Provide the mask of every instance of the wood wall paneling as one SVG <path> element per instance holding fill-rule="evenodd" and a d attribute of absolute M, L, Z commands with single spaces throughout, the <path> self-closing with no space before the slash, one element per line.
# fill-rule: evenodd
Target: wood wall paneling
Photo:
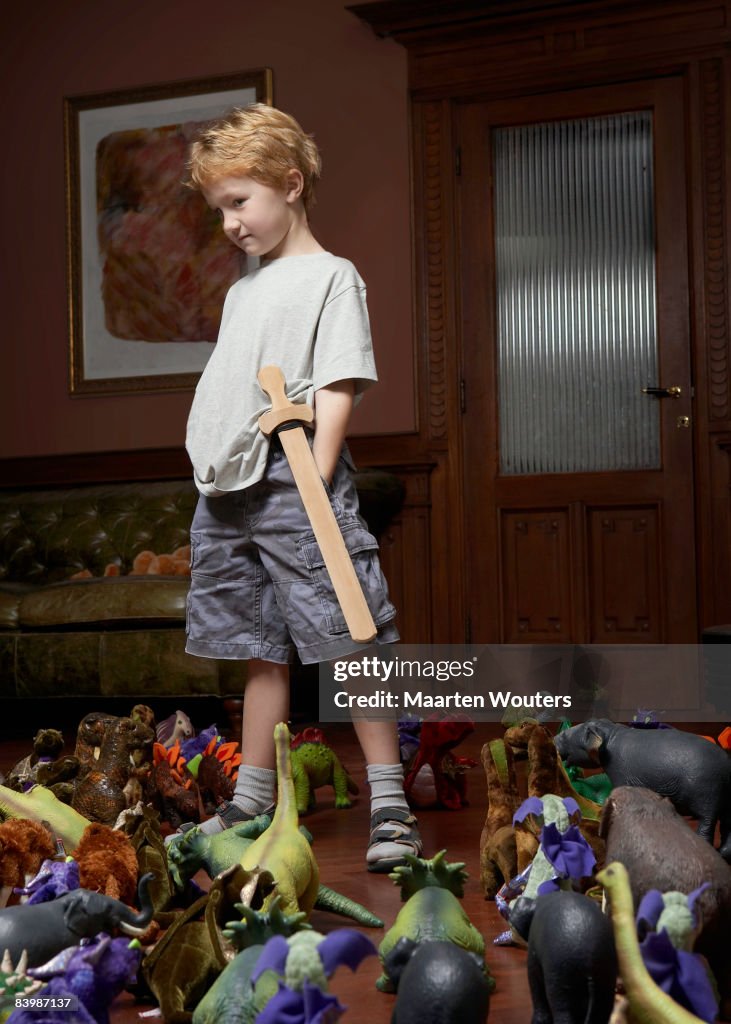
<path fill-rule="evenodd" d="M 639 642 L 646 643 L 658 642 L 662 639 L 660 596 L 656 583 L 658 576 L 657 566 L 660 559 L 660 534 L 657 507 L 621 508 L 606 507 L 587 509 L 590 566 L 589 570 L 590 590 L 589 604 L 591 643 Z"/>
<path fill-rule="evenodd" d="M 398 612 L 397 621 L 402 643 L 428 643 L 432 637 L 431 580 L 431 559 L 428 555 L 431 543 L 430 484 L 430 467 L 390 467 L 390 471 L 397 473 L 405 486 L 406 492 L 402 510 L 389 526 L 380 540 L 380 557 L 383 570 L 389 585 L 390 596 Z"/>
<path fill-rule="evenodd" d="M 571 603 L 571 564 L 569 548 L 569 509 L 552 509 L 536 511 L 502 509 L 500 514 L 503 590 L 503 640 L 508 643 L 531 643 L 565 642 L 570 640 L 573 617 Z"/>

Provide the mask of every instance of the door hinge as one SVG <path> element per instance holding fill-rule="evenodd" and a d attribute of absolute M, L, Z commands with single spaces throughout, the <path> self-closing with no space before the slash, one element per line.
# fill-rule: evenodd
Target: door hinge
<path fill-rule="evenodd" d="M 462 378 L 459 382 L 459 396 L 460 412 L 464 414 L 466 411 L 466 381 Z"/>
<path fill-rule="evenodd" d="M 462 153 L 461 146 L 457 146 L 455 153 L 455 173 L 457 177 L 460 177 L 462 173 Z"/>

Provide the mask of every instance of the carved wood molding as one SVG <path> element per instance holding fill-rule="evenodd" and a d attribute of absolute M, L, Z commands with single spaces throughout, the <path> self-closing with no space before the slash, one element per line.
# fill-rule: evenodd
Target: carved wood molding
<path fill-rule="evenodd" d="M 443 234 L 445 195 L 442 174 L 444 140 L 443 135 L 443 112 L 441 103 L 427 103 L 418 108 L 422 125 L 421 143 L 422 147 L 422 202 L 424 235 L 422 260 L 425 302 L 423 312 L 426 319 L 423 327 L 427 342 L 428 407 L 426 413 L 429 438 L 433 441 L 445 440 L 447 436 L 446 360 L 445 328 L 446 320 L 443 254 L 444 239 Z"/>
<path fill-rule="evenodd" d="M 506 22 L 519 22 L 532 23 L 540 16 L 549 16 L 553 19 L 576 13 L 577 0 L 455 0 L 377 0 L 379 1 L 346 6 L 348 10 L 371 26 L 376 34 L 382 37 L 391 37 L 406 46 L 422 42 L 426 39 L 459 36 L 465 37 L 480 29 L 494 31 L 496 27 Z M 588 18 L 606 17 L 617 18 L 637 16 L 638 0 L 580 0 L 582 15 Z M 665 0 L 643 0 L 642 12 L 654 10 L 661 16 L 672 15 L 677 7 L 683 5 Z"/>
<path fill-rule="evenodd" d="M 724 68 L 721 59 L 710 59 L 700 63 L 703 176 L 704 268 L 708 365 L 709 417 L 712 421 L 729 419 L 729 365 L 726 215 L 726 198 Z"/>
<path fill-rule="evenodd" d="M 582 81 L 588 67 L 596 78 L 598 65 L 605 65 L 605 73 L 645 75 L 649 57 L 668 68 L 694 51 L 717 52 L 731 37 L 731 19 L 728 0 L 517 0 L 496 0 L 480 3 L 469 0 L 423 0 L 387 0 L 348 8 L 382 36 L 392 36 L 409 50 L 409 77 L 412 94 L 425 97 L 469 95 L 486 89 L 493 96 L 519 91 L 530 78 L 537 87 L 548 87 L 563 80 Z"/>

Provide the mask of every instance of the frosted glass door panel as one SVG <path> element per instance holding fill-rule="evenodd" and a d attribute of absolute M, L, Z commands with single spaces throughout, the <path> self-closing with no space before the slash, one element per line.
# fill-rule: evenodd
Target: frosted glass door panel
<path fill-rule="evenodd" d="M 642 386 L 659 384 L 657 355 L 652 115 L 647 111 L 497 129 L 492 132 L 493 155 L 499 387 L 500 458 L 502 474 L 527 474 L 658 468 L 660 464 L 659 402 L 642 394 Z"/>

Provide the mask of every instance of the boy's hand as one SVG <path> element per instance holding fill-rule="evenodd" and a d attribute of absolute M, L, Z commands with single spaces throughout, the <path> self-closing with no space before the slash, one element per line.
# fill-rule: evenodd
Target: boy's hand
<path fill-rule="evenodd" d="M 320 475 L 328 484 L 331 482 L 345 437 L 354 402 L 354 384 L 352 378 L 335 382 L 315 392 L 315 432 L 312 452 Z"/>

